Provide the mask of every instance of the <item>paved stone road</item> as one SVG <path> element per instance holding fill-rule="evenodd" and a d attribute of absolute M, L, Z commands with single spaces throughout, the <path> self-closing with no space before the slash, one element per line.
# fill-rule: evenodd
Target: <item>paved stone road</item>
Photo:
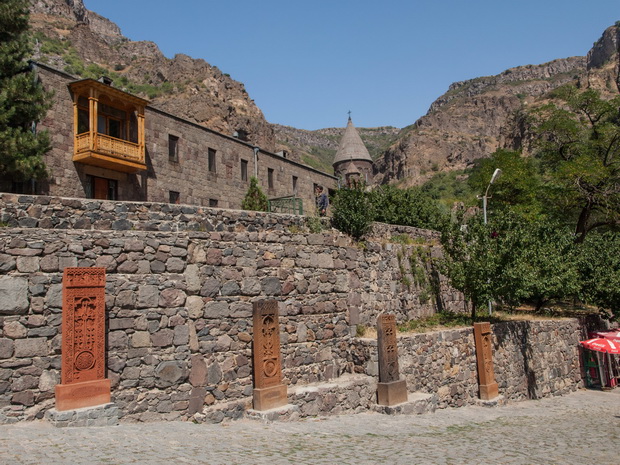
<path fill-rule="evenodd" d="M 227 464 L 314 464 L 537 464 L 611 464 L 620 462 L 620 388 L 610 392 L 581 391 L 564 397 L 514 403 L 498 408 L 472 407 L 443 410 L 420 416 L 388 416 L 377 414 L 365 414 L 265 424 L 258 421 L 245 420 L 219 425 L 209 425 L 177 422 L 171 423 L 123 424 L 113 427 L 89 428 L 55 428 L 44 422 L 0 426 L 0 464 Z"/>

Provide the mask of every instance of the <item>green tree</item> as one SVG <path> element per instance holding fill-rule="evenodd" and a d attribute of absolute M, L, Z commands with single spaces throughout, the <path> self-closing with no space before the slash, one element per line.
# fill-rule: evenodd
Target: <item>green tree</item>
<path fill-rule="evenodd" d="M 49 96 L 42 88 L 28 62 L 31 51 L 28 33 L 29 5 L 28 0 L 5 0 L 0 5 L 0 175 L 6 176 L 18 181 L 43 178 L 47 175 L 42 155 L 50 149 L 48 133 L 37 133 L 33 130 L 34 124 L 42 119 L 49 106 L 46 102 Z"/>
<path fill-rule="evenodd" d="M 530 218 L 535 218 L 542 214 L 544 204 L 540 200 L 541 178 L 536 160 L 522 156 L 520 152 L 499 149 L 488 158 L 478 159 L 468 179 L 468 183 L 472 191 L 477 192 L 480 196 L 485 192 L 494 170 L 498 168 L 502 170 L 502 174 L 494 183 L 491 190 L 493 209 L 509 209 Z"/>
<path fill-rule="evenodd" d="M 462 292 L 471 306 L 471 318 L 475 319 L 477 309 L 487 303 L 492 297 L 492 279 L 495 275 L 497 257 L 494 251 L 496 245 L 493 240 L 491 226 L 483 224 L 481 216 L 477 216 L 469 220 L 466 225 L 462 225 L 460 221 L 451 222 L 444 227 L 441 234 L 441 241 L 443 248 L 443 257 L 440 261 L 440 271 L 447 276 L 452 287 Z"/>
<path fill-rule="evenodd" d="M 590 89 L 582 91 L 573 86 L 562 86 L 551 95 L 560 103 L 545 105 L 533 113 L 535 133 L 539 142 L 537 156 L 541 159 L 544 176 L 544 194 L 550 205 L 555 207 L 556 216 L 574 226 L 578 241 L 582 242 L 590 231 L 602 227 L 617 228 L 620 224 L 620 96 L 605 101 L 596 90 Z"/>
<path fill-rule="evenodd" d="M 617 319 L 620 315 L 620 233 L 610 231 L 601 234 L 595 233 L 588 235 L 583 243 L 579 244 L 578 255 L 578 267 L 581 284 L 580 297 L 584 302 L 594 305 L 607 312 L 612 318 Z"/>
<path fill-rule="evenodd" d="M 242 203 L 242 207 L 244 210 L 261 211 L 268 211 L 268 201 L 267 197 L 263 192 L 260 187 L 258 183 L 258 179 L 253 176 L 250 179 L 250 185 Z"/>
<path fill-rule="evenodd" d="M 375 213 L 370 193 L 366 191 L 365 183 L 354 183 L 353 187 L 348 187 L 339 189 L 334 196 L 332 203 L 332 222 L 334 227 L 347 234 L 352 236 L 356 239 L 360 239 L 368 230 L 375 217 Z"/>
<path fill-rule="evenodd" d="M 375 221 L 391 224 L 410 226 L 431 229 L 437 229 L 442 223 L 444 214 L 440 207 L 438 202 L 432 198 L 418 187 L 413 187 L 406 189 L 400 189 L 392 185 L 382 185 L 371 192 L 370 197 L 375 213 Z"/>

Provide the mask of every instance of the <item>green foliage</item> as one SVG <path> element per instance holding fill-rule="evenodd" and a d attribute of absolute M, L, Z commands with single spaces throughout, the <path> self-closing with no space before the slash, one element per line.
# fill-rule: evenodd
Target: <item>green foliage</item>
<path fill-rule="evenodd" d="M 242 207 L 244 210 L 261 211 L 267 211 L 268 207 L 268 201 L 267 197 L 263 192 L 258 184 L 258 179 L 253 176 L 250 179 L 250 185 L 242 203 Z"/>
<path fill-rule="evenodd" d="M 370 193 L 367 192 L 363 183 L 356 183 L 352 188 L 340 188 L 334 196 L 332 203 L 332 209 L 333 215 L 332 220 L 334 227 L 358 240 L 367 232 L 375 216 L 374 206 L 371 197 Z"/>
<path fill-rule="evenodd" d="M 605 311 L 616 320 L 620 315 L 620 233 L 607 232 L 600 234 L 594 233 L 589 235 L 582 244 L 578 244 L 578 267 L 581 284 L 580 295 L 582 300 L 596 306 Z"/>
<path fill-rule="evenodd" d="M 589 232 L 598 228 L 618 228 L 620 224 L 620 166 L 618 162 L 620 155 L 620 96 L 610 100 L 603 100 L 598 91 L 591 89 L 581 91 L 573 86 L 562 86 L 551 94 L 560 104 L 548 104 L 536 110 L 532 115 L 535 132 L 539 143 L 537 156 L 540 160 L 544 182 L 544 196 L 556 217 L 574 227 L 579 241 L 583 241 Z"/>
<path fill-rule="evenodd" d="M 307 216 L 305 220 L 306 224 L 306 225 L 311 233 L 315 234 L 321 232 L 323 229 L 323 224 L 321 218 L 317 216 Z"/>
<path fill-rule="evenodd" d="M 41 120 L 49 107 L 47 101 L 50 95 L 44 91 L 40 83 L 36 81 L 34 73 L 26 59 L 31 55 L 31 44 L 28 34 L 29 2 L 25 0 L 6 0 L 0 6 L 0 175 L 9 176 L 18 181 L 44 178 L 47 174 L 42 155 L 50 149 L 48 133 L 34 133 L 33 124 Z"/>
<path fill-rule="evenodd" d="M 468 184 L 473 192 L 483 195 L 488 186 L 494 170 L 498 168 L 502 170 L 502 174 L 494 183 L 489 192 L 492 197 L 492 206 L 496 209 L 510 209 L 531 218 L 535 218 L 542 214 L 543 205 L 540 200 L 541 180 L 536 160 L 524 157 L 518 152 L 500 149 L 492 154 L 490 158 L 478 159 L 468 179 Z"/>
<path fill-rule="evenodd" d="M 436 174 L 421 186 L 422 192 L 437 202 L 445 210 L 451 209 L 455 202 L 462 202 L 466 205 L 476 205 L 476 195 L 471 189 L 468 183 L 463 181 L 467 174 L 463 171 L 451 171 Z"/>
<path fill-rule="evenodd" d="M 414 187 L 407 189 L 400 189 L 392 185 L 383 185 L 371 192 L 370 197 L 372 203 L 374 207 L 375 216 L 374 220 L 385 223 L 431 229 L 437 229 L 443 222 L 443 213 L 436 202 L 431 197 L 427 195 L 418 187 Z"/>

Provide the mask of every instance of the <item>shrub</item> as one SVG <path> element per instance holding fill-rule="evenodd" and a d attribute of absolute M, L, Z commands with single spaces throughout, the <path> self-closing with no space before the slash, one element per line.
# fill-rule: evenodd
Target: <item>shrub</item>
<path fill-rule="evenodd" d="M 268 211 L 268 200 L 266 195 L 262 191 L 258 183 L 258 179 L 255 177 L 251 177 L 250 181 L 250 185 L 244 199 L 242 203 L 242 208 L 246 210 L 259 211 Z"/>
<path fill-rule="evenodd" d="M 334 227 L 358 240 L 366 233 L 375 217 L 373 204 L 370 198 L 370 194 L 366 192 L 364 183 L 356 183 L 352 188 L 343 188 L 337 191 L 333 199 L 332 206 Z"/>

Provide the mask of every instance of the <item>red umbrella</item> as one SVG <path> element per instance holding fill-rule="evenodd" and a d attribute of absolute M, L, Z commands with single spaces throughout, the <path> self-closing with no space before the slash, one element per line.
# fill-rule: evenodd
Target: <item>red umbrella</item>
<path fill-rule="evenodd" d="M 620 331 L 619 329 L 615 329 L 613 330 L 603 331 L 599 331 L 591 334 L 592 337 L 597 337 L 602 338 L 609 339 L 619 344 L 620 344 Z"/>
<path fill-rule="evenodd" d="M 600 338 L 594 338 L 584 341 L 580 342 L 584 348 L 595 351 L 600 352 L 612 354 L 620 354 L 620 344 L 616 343 L 610 339 Z"/>

